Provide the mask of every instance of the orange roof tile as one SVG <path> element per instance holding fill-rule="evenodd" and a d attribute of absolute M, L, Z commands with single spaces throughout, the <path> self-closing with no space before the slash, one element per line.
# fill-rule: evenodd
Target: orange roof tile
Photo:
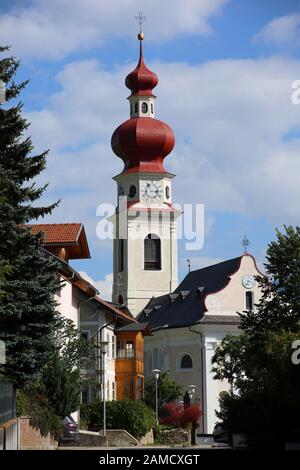
<path fill-rule="evenodd" d="M 44 232 L 44 241 L 46 245 L 51 243 L 55 244 L 68 243 L 73 243 L 78 241 L 82 227 L 82 223 L 60 223 L 56 224 L 38 224 L 30 225 L 33 233 Z"/>

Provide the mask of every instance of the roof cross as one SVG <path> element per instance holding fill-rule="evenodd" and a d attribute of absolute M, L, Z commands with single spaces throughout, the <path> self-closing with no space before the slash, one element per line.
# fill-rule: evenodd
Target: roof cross
<path fill-rule="evenodd" d="M 140 27 L 140 33 L 142 33 L 142 25 L 143 23 L 146 19 L 146 17 L 142 15 L 142 12 L 138 12 L 140 13 L 136 16 L 135 17 L 136 20 L 138 20 Z"/>
<path fill-rule="evenodd" d="M 248 238 L 247 239 L 246 235 L 245 233 L 243 240 L 242 239 L 242 244 L 244 248 L 244 252 L 247 253 L 247 249 L 250 244 L 250 242 Z"/>

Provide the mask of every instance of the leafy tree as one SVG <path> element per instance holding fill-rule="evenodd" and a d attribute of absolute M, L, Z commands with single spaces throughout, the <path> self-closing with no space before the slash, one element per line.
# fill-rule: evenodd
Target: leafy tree
<path fill-rule="evenodd" d="M 161 371 L 158 381 L 158 402 L 159 412 L 163 412 L 165 404 L 176 400 L 183 394 L 183 387 L 171 378 L 169 371 Z M 156 386 L 154 377 L 150 377 L 145 382 L 145 393 L 144 400 L 146 404 L 155 410 L 156 408 Z"/>
<path fill-rule="evenodd" d="M 216 351 L 213 360 L 213 369 L 216 379 L 222 380 L 226 379 L 234 387 L 232 393 L 225 394 L 220 400 L 221 409 L 218 416 L 229 430 L 246 432 L 258 441 L 260 431 L 274 438 L 274 432 L 282 441 L 281 433 L 293 430 L 300 417 L 300 381 L 299 366 L 292 362 L 292 344 L 300 338 L 300 325 L 299 321 L 300 309 L 299 301 L 300 283 L 300 228 L 285 227 L 285 233 L 277 232 L 277 240 L 270 244 L 267 251 L 267 261 L 265 266 L 268 277 L 259 277 L 258 280 L 262 289 L 262 299 L 256 307 L 256 311 L 241 314 L 241 328 L 242 332 L 240 336 L 226 336 Z"/>
<path fill-rule="evenodd" d="M 57 265 L 41 248 L 42 240 L 41 234 L 34 235 L 23 225 L 32 220 L 50 213 L 56 205 L 38 206 L 38 202 L 47 187 L 36 187 L 34 181 L 45 168 L 47 151 L 37 156 L 32 155 L 33 146 L 30 137 L 25 137 L 29 124 L 22 116 L 22 104 L 16 100 L 28 81 L 16 84 L 14 80 L 19 64 L 14 57 L 7 57 L 8 48 L 1 47 L 0 52 L 0 78 L 6 86 L 6 103 L 0 106 L 0 192 L 3 202 L 0 206 L 0 264 L 9 265 L 10 271 L 2 282 L 1 288 L 4 292 L 0 305 L 0 340 L 5 342 L 7 350 L 7 362 L 2 371 L 6 378 L 13 381 L 20 387 L 25 387 L 36 378 L 52 353 L 51 333 L 56 324 L 54 293 L 59 289 L 59 283 L 55 276 Z"/>

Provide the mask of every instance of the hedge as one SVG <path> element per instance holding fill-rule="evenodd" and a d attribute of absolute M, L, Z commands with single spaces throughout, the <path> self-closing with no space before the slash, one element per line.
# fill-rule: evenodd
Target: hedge
<path fill-rule="evenodd" d="M 124 429 L 137 438 L 139 438 L 143 436 L 154 427 L 156 423 L 155 414 L 153 410 L 147 406 L 144 402 L 139 400 L 135 401 L 131 400 L 121 400 L 119 401 L 110 401 L 106 403 L 107 429 Z M 89 404 L 85 404 L 81 405 L 80 414 L 81 419 L 87 424 L 88 428 L 103 427 L 103 406 L 102 402 L 97 400 Z"/>

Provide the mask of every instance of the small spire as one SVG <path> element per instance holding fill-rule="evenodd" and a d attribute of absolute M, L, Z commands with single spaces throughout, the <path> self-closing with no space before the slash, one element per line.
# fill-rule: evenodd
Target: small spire
<path fill-rule="evenodd" d="M 187 261 L 188 273 L 190 273 L 191 269 L 191 263 L 190 259 L 185 260 Z"/>
<path fill-rule="evenodd" d="M 250 244 L 250 242 L 245 233 L 243 240 L 242 241 L 242 246 L 244 247 L 244 251 L 245 255 L 247 253 L 247 249 Z"/>
<path fill-rule="evenodd" d="M 147 17 L 143 16 L 142 12 L 138 12 L 140 13 L 134 18 L 139 21 L 140 30 L 138 34 L 138 39 L 140 42 L 140 56 L 139 61 L 140 63 L 143 59 L 142 58 L 142 42 L 144 38 L 144 35 L 142 31 L 142 25 L 146 18 Z"/>

